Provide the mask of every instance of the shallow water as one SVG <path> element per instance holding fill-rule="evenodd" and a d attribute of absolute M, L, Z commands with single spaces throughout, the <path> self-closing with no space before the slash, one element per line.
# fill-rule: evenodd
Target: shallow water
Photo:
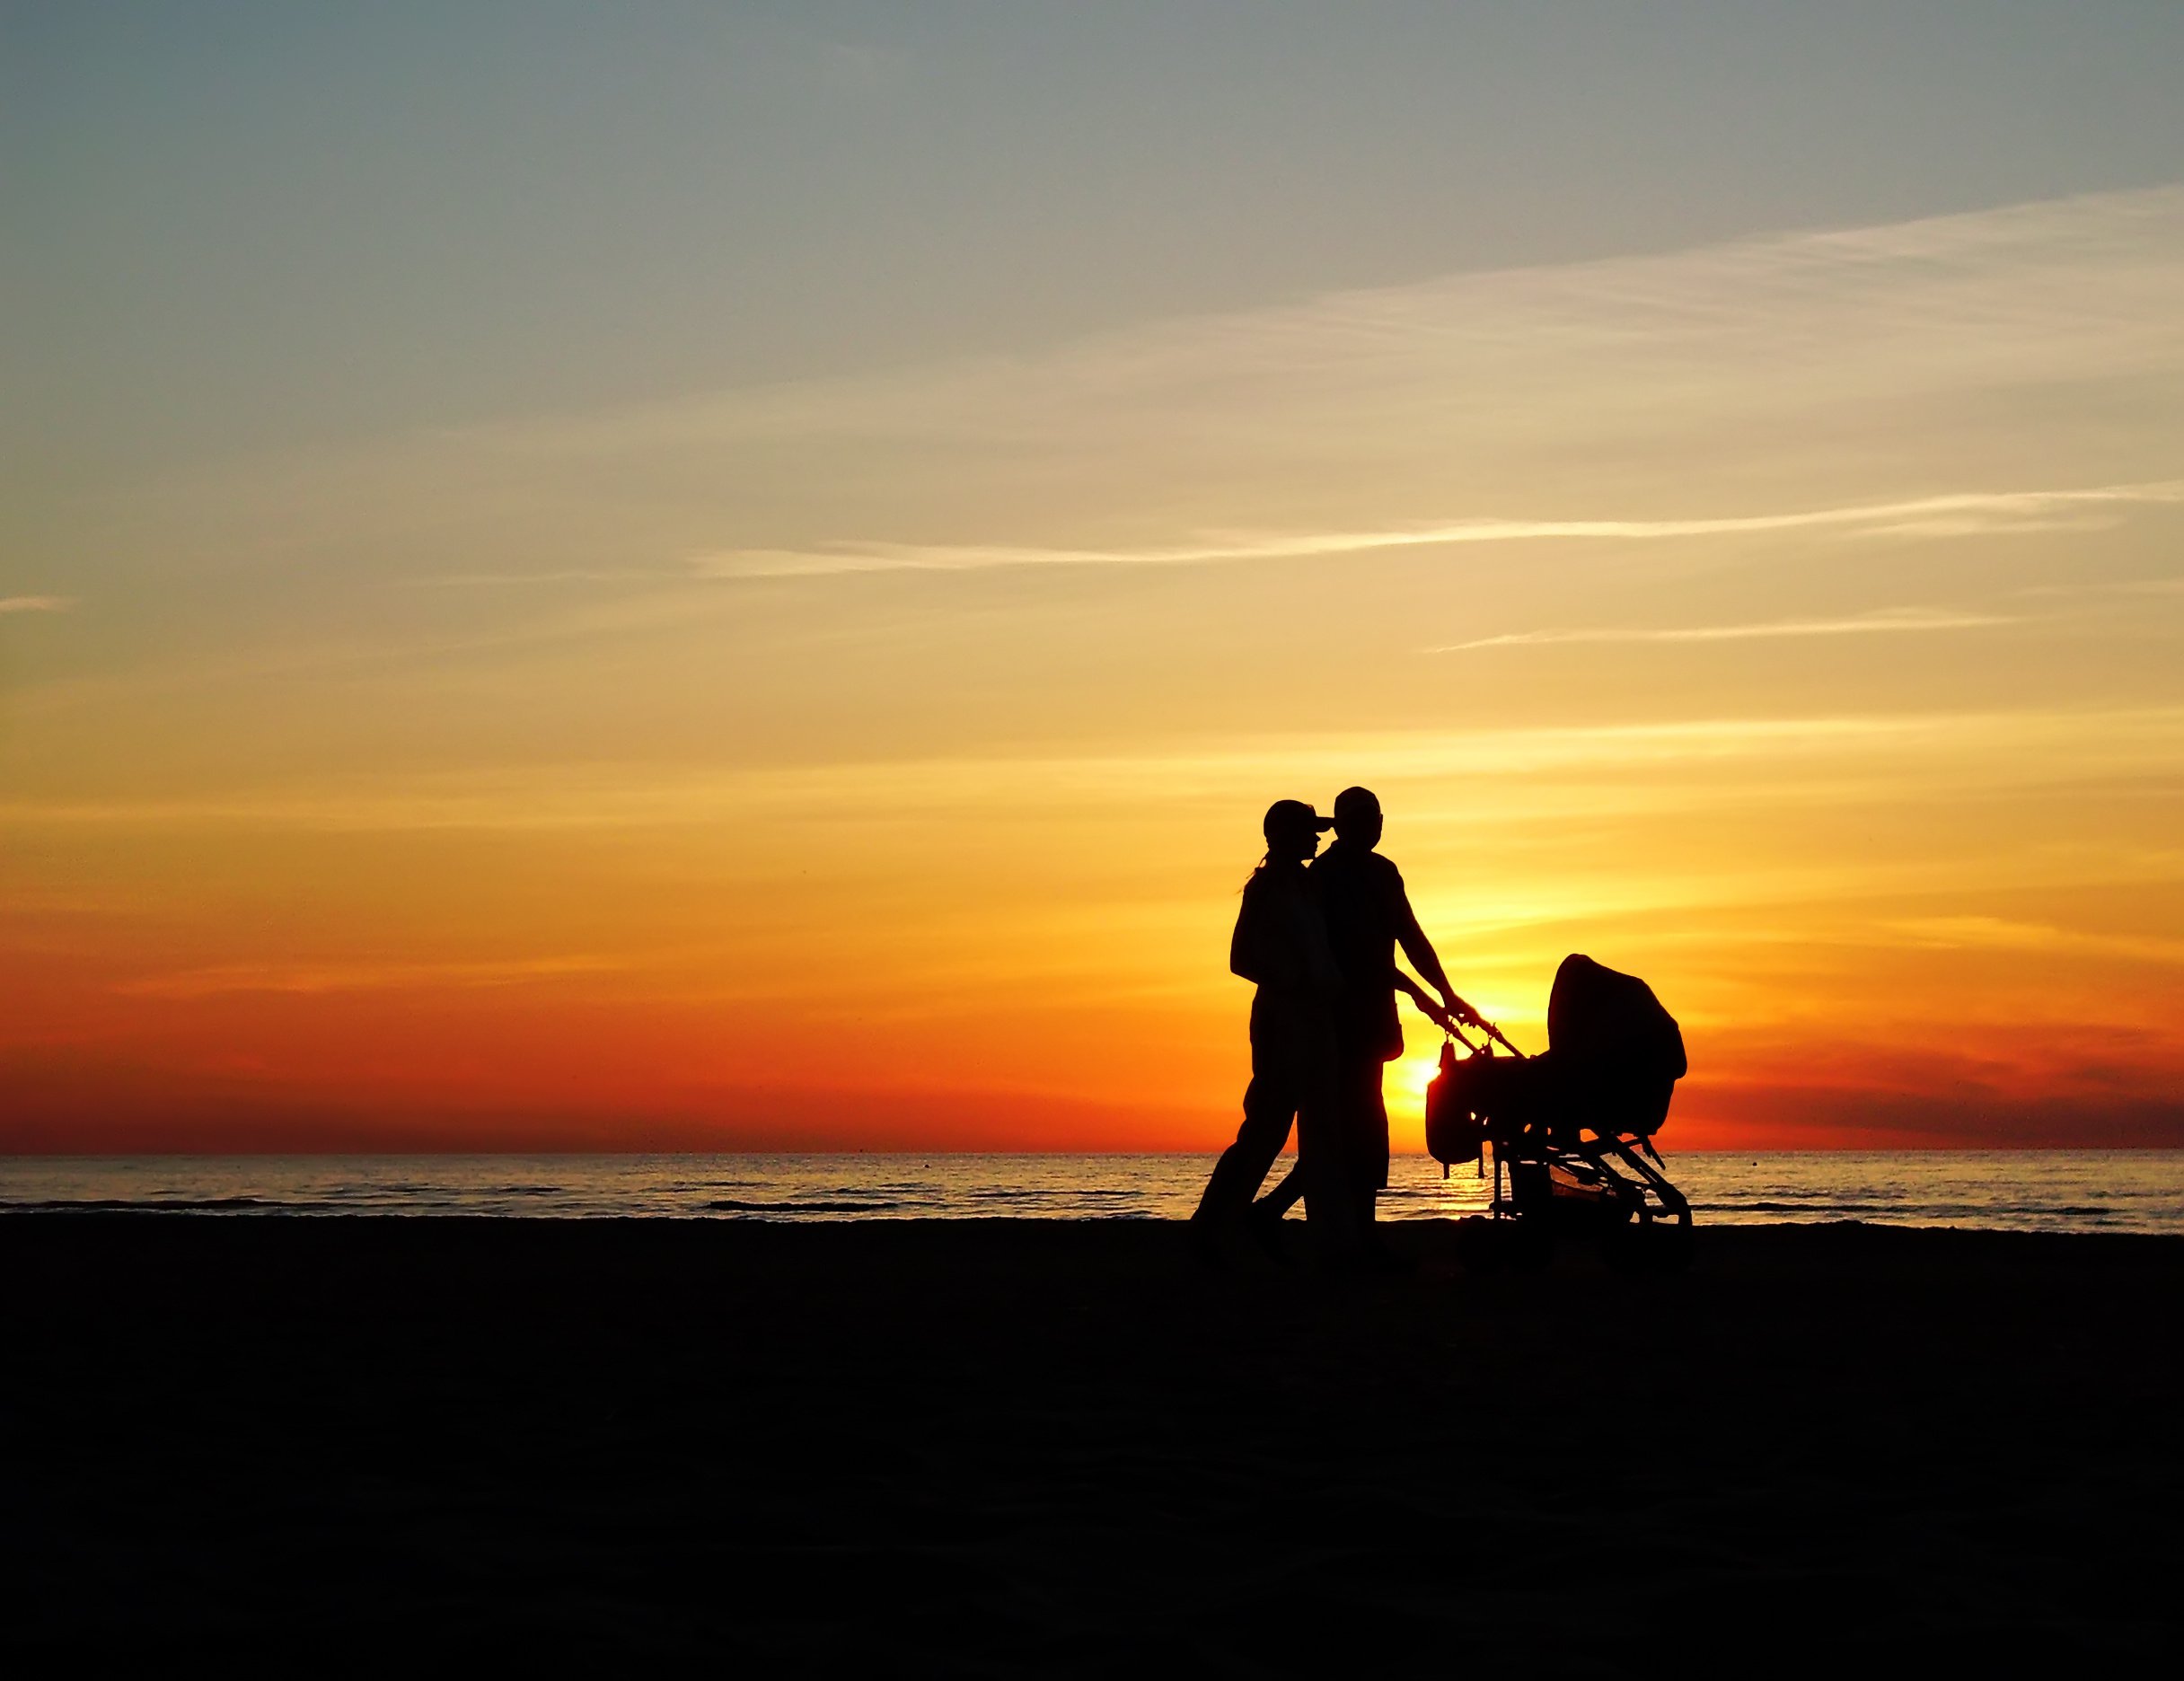
<path fill-rule="evenodd" d="M 1194 1155 L 858 1155 L 11 1157 L 0 1160 L 0 1210 L 48 1208 L 164 1209 L 216 1214 L 475 1214 L 562 1217 L 662 1216 L 797 1219 L 1000 1217 L 1062 1218 L 1179 1218 L 1192 1211 L 1211 1157 Z M 2002 1229 L 2184 1233 L 2184 1151 L 1670 1154 L 1668 1169 L 1708 1224 L 1836 1220 Z M 1398 1157 L 1381 1208 L 1389 1219 L 1457 1215 L 1483 1210 L 1491 1184 L 1460 1169 L 1447 1180 L 1426 1157 Z"/>

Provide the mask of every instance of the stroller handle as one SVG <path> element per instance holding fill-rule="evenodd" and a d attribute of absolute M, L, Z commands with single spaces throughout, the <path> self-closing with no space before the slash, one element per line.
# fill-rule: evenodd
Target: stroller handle
<path fill-rule="evenodd" d="M 1421 1008 L 1451 1039 L 1464 1047 L 1466 1052 L 1476 1054 L 1480 1049 L 1458 1025 L 1457 1017 L 1450 1012 L 1421 1000 Z M 1466 1025 L 1495 1040 L 1515 1058 L 1525 1061 L 1525 1054 L 1508 1039 L 1496 1025 L 1474 1014 Z"/>
<path fill-rule="evenodd" d="M 1512 1043 L 1496 1025 L 1475 1016 L 1473 1024 L 1476 1028 L 1498 1043 L 1518 1060 L 1527 1060 L 1526 1054 Z"/>

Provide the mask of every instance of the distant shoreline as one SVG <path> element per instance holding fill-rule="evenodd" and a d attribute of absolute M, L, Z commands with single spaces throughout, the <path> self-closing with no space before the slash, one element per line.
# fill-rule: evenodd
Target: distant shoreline
<path fill-rule="evenodd" d="M 420 1159 L 493 1161 L 533 1159 L 631 1160 L 676 1158 L 858 1158 L 1130 1159 L 1149 1157 L 1212 1158 L 1223 1146 L 1218 1140 L 1203 1146 L 1137 1149 L 1036 1149 L 788 1147 L 669 1148 L 614 1149 L 538 1148 L 483 1150 L 453 1149 L 226 1150 L 166 1149 L 65 1151 L 0 1149 L 0 1162 L 285 1161 Z M 1671 1150 L 1669 1154 L 1695 1158 L 1779 1156 L 1844 1156 L 2184 1155 L 2184 1144 L 2123 1144 L 1997 1143 L 1979 1145 L 1827 1146 L 1762 1146 Z M 1431 1159 L 1423 1149 L 1396 1149 L 1395 1157 L 1423 1163 Z"/>
<path fill-rule="evenodd" d="M 677 1155 L 0 1158 L 0 1211 L 185 1210 L 212 1218 L 261 1218 L 276 1214 L 792 1219 L 819 1222 L 982 1218 L 1155 1219 L 1184 1218 L 1197 1206 L 1211 1159 L 1206 1155 L 913 1154 Z M 2184 1233 L 2184 1152 L 1669 1153 L 1667 1169 L 1707 1226 L 1851 1221 L 1892 1226 L 2053 1231 Z M 1400 1223 L 1483 1213 L 1493 1193 L 1493 1178 L 1460 1166 L 1449 1176 L 1426 1157 L 1396 1157 L 1379 1205 L 1382 1219 Z"/>
<path fill-rule="evenodd" d="M 1027 1231 L 1126 1228 L 1163 1232 L 1182 1242 L 1186 1222 L 1155 1216 L 1103 1215 L 1050 1217 L 1014 1215 L 841 1215 L 823 1220 L 797 1217 L 793 1210 L 776 1219 L 758 1210 L 731 1214 L 489 1214 L 427 1210 L 410 1212 L 241 1209 L 143 1203 L 0 1207 L 0 1226 L 24 1228 L 44 1224 L 87 1228 L 146 1224 L 385 1228 L 428 1226 L 481 1233 L 525 1228 L 675 1228 L 707 1231 L 896 1232 L 938 1229 L 958 1233 L 991 1233 L 1000 1241 L 1013 1241 Z M 1702 1215 L 1695 1227 L 1706 1246 L 1733 1237 L 1741 1257 L 1746 1242 L 1819 1233 L 1983 1243 L 2184 1245 L 2184 1232 L 2014 1230 L 1969 1225 L 1914 1224 L 1888 1220 L 1818 1219 L 1709 1223 Z M 1457 1223 L 1448 1216 L 1413 1215 L 1382 1221 L 1414 1243 L 1432 1241 L 1416 1235 Z M 1304 1220 L 1293 1217 L 1283 1226 L 1289 1244 L 1301 1254 L 1309 1236 Z M 1581 1239 L 1566 1245 L 1575 1254 L 1587 1252 Z M 1451 1272 L 1464 1270 L 1450 1258 Z"/>

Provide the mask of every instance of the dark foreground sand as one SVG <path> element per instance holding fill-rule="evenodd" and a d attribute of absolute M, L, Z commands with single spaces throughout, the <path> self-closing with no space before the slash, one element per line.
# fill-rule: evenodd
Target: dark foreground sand
<path fill-rule="evenodd" d="M 1460 1272 L 1440 1225 L 1396 1228 L 1427 1263 L 1416 1277 L 1362 1282 L 1193 1264 L 1175 1227 L 1133 1223 L 751 1224 L 39 1216 L 0 1219 L 6 1307 L 2 1652 L 75 1665 L 118 1649 L 272 1659 L 304 1670 L 394 1660 L 687 1659 L 755 1669 L 1111 1670 L 1120 1662 L 1239 1673 L 1338 1664 L 1334 1672 L 1642 1669 L 1736 1660 L 1766 1673 L 1847 1656 L 1863 1665 L 2173 1661 L 2184 1522 L 2184 1241 L 1779 1228 L 1704 1230 L 1688 1276 L 1630 1282 L 1573 1255 L 1543 1276 Z"/>

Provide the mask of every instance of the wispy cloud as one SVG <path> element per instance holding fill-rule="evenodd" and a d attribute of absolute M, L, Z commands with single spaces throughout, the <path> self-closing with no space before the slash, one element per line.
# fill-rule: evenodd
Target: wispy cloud
<path fill-rule="evenodd" d="M 319 994 L 392 990 L 504 987 L 628 969 L 629 960 L 589 954 L 498 961 L 403 962 L 337 961 L 313 963 L 248 963 L 204 966 L 123 981 L 114 990 L 126 995 L 189 999 L 242 993 Z"/>
<path fill-rule="evenodd" d="M 1608 628 L 1548 629 L 1503 634 L 1426 648 L 1424 652 L 1439 654 L 1501 647 L 1573 644 L 1703 643 L 1757 639 L 1949 630 L 2019 623 L 2013 617 L 1903 607 L 1843 618 L 1788 620 L 1708 626 L 1660 628 Z"/>
<path fill-rule="evenodd" d="M 565 615 L 647 594 L 669 621 L 718 612 L 703 580 L 1203 565 L 1372 553 L 1440 552 L 1494 562 L 1506 543 L 1642 545 L 1673 568 L 1680 542 L 1834 534 L 1849 541 L 1925 540 L 2113 522 L 2180 496 L 2173 442 L 2102 417 L 2160 413 L 2184 372 L 2184 189 L 2171 186 L 1833 233 L 1763 237 L 1695 251 L 1438 278 L 1218 315 L 1144 323 L 1041 349 L 418 435 L 355 453 L 252 462 L 146 501 L 138 531 L 101 540 L 183 559 L 223 556 L 216 577 L 245 589 L 234 556 L 262 556 L 279 589 L 411 570 L 418 618 Z M 284 562 L 303 531 L 324 534 L 323 566 Z M 844 590 L 782 611 L 854 612 Z"/>
<path fill-rule="evenodd" d="M 1027 566 L 1166 566 L 1281 559 L 1433 546 L 1549 541 L 1642 541 L 1863 527 L 1885 534 L 1961 535 L 2005 530 L 2021 522 L 2034 529 L 2053 528 L 2042 516 L 2062 508 L 2184 503 L 2184 480 L 2084 488 L 1953 493 L 1907 500 L 1756 515 L 1671 518 L 1538 519 L 1483 517 L 1387 529 L 1217 537 L 1190 543 L 1139 549 L 1088 549 L 980 545 L 846 543 L 809 550 L 744 550 L 696 559 L 691 568 L 701 575 L 736 577 L 798 576 L 897 570 L 950 571 Z"/>
<path fill-rule="evenodd" d="M 57 595 L 17 595 L 0 598 L 0 614 L 39 612 L 58 612 L 69 611 L 77 603 L 75 598 Z"/>
<path fill-rule="evenodd" d="M 1932 790 L 1951 777 L 1979 787 L 2116 776 L 2171 775 L 2184 747 L 2184 707 L 2118 710 L 2068 709 L 1689 719 L 1610 725 L 1315 734 L 1174 744 L 1150 750 L 884 759 L 739 769 L 660 766 L 640 771 L 587 765 L 334 780 L 310 786 L 193 798 L 13 799 L 0 804 L 0 826 L 292 829 L 317 833 L 627 830 L 747 823 L 777 817 L 991 814 L 995 810 L 1124 809 L 1158 788 L 1175 810 L 1200 803 L 1249 806 L 1268 786 L 1343 786 L 1367 766 L 1377 781 L 1446 785 L 1449 779 L 1579 777 L 1690 769 L 1705 774 L 1736 762 L 1900 774 Z"/>
<path fill-rule="evenodd" d="M 2184 940 L 2153 936 L 2105 934 L 1980 915 L 1901 919 L 1884 926 L 1920 946 L 1942 949 L 1972 949 L 2048 953 L 2171 964 L 2184 964 Z"/>
<path fill-rule="evenodd" d="M 1873 525 L 1844 534 L 1851 537 L 1933 541 L 1996 535 L 2027 535 L 2064 532 L 2092 532 L 2113 529 L 2122 521 L 2115 513 L 2090 513 L 2054 518 L 2025 517 L 1979 513 L 1941 515 Z"/>
<path fill-rule="evenodd" d="M 529 586 L 572 583 L 620 585 L 688 578 L 688 570 L 634 567 L 624 568 L 562 568 L 539 571 L 475 572 L 445 574 L 395 580 L 400 587 L 429 589 Z"/>
<path fill-rule="evenodd" d="M 2184 576 L 2144 578 L 2028 586 L 2014 593 L 2029 597 L 2081 596 L 2091 595 L 2158 596 L 2184 594 Z"/>

